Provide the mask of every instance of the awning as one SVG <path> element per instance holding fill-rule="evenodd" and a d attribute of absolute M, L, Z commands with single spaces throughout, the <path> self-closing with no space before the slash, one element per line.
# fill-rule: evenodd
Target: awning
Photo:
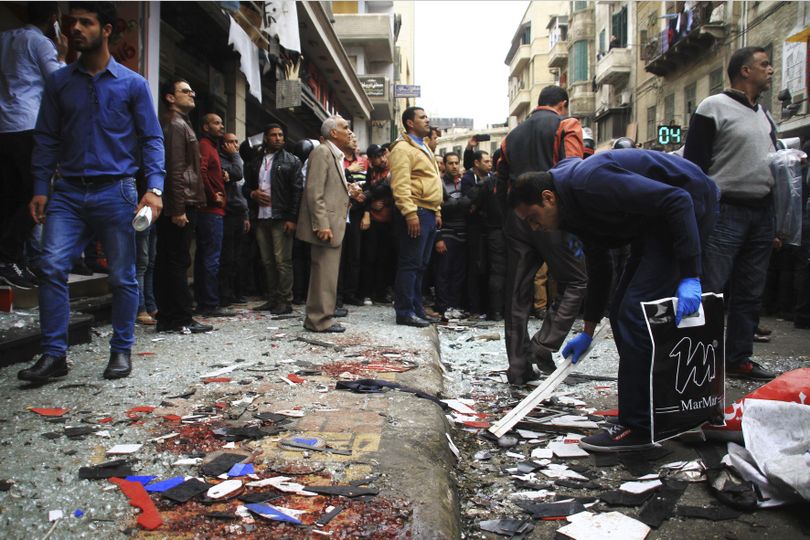
<path fill-rule="evenodd" d="M 799 32 L 792 35 L 786 38 L 785 41 L 790 42 L 804 42 L 810 39 L 810 27 L 806 27 Z"/>

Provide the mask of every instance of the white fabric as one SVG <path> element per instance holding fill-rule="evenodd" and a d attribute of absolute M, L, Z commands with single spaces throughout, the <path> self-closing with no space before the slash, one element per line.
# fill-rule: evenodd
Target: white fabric
<path fill-rule="evenodd" d="M 261 77 L 259 63 L 259 50 L 248 35 L 232 17 L 229 17 L 230 21 L 228 44 L 233 46 L 234 50 L 240 54 L 240 69 L 244 74 L 248 83 L 250 93 L 260 102 L 262 101 L 261 84 Z"/>
<path fill-rule="evenodd" d="M 296 3 L 290 0 L 270 0 L 265 2 L 264 30 L 269 36 L 278 38 L 281 46 L 288 50 L 301 52 L 298 21 Z"/>
<path fill-rule="evenodd" d="M 259 172 L 259 182 L 258 187 L 267 194 L 271 194 L 271 184 L 272 180 L 271 175 L 271 169 L 276 153 L 264 155 Z M 258 219 L 270 219 L 272 216 L 272 201 L 270 206 L 259 206 Z"/>

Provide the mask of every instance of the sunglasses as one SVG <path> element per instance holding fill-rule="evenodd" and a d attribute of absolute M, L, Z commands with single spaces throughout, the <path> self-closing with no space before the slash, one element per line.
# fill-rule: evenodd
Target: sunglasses
<path fill-rule="evenodd" d="M 178 92 L 185 94 L 190 94 L 194 95 L 195 94 L 194 90 L 193 90 L 189 88 L 182 88 L 184 89 L 179 89 Z"/>

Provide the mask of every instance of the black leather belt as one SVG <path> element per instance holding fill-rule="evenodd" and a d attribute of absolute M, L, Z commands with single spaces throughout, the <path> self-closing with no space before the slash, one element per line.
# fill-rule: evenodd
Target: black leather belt
<path fill-rule="evenodd" d="M 95 176 L 64 176 L 63 179 L 68 182 L 86 187 L 106 185 L 119 181 L 126 178 L 130 178 L 130 176 L 124 175 L 97 175 Z"/>

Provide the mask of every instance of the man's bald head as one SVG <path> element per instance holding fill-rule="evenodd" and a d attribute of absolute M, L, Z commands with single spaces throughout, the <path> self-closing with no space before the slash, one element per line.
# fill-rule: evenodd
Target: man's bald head
<path fill-rule="evenodd" d="M 203 116 L 202 129 L 203 133 L 214 139 L 221 138 L 225 132 L 225 126 L 220 116 L 214 113 L 208 113 Z"/>

